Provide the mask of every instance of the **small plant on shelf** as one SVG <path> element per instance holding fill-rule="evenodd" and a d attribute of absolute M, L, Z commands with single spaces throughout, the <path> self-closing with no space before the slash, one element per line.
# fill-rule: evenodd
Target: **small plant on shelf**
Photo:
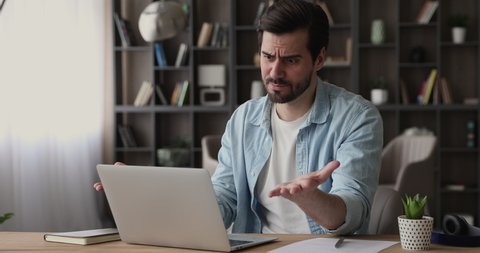
<path fill-rule="evenodd" d="M 423 217 L 426 203 L 427 203 L 427 196 L 424 196 L 422 199 L 419 194 L 414 195 L 416 196 L 411 197 L 407 195 L 402 201 L 403 206 L 405 215 L 407 219 L 420 219 Z"/>
<path fill-rule="evenodd" d="M 465 42 L 466 34 L 466 28 L 468 24 L 469 20 L 468 16 L 464 14 L 456 14 L 451 16 L 450 15 L 448 22 L 451 28 L 452 38 L 453 42 L 456 44 L 460 44 Z"/>
<path fill-rule="evenodd" d="M 371 89 L 386 89 L 387 87 L 387 82 L 383 76 L 381 76 L 375 79 L 371 79 L 369 82 L 369 85 Z"/>
<path fill-rule="evenodd" d="M 378 78 L 370 80 L 369 83 L 370 89 L 371 87 L 370 94 L 371 102 L 376 105 L 380 105 L 385 103 L 388 101 L 388 97 L 387 82 L 383 76 L 378 77 Z"/>
<path fill-rule="evenodd" d="M 2 216 L 0 216 L 0 224 L 4 223 L 4 222 L 12 217 L 13 217 L 14 214 L 12 213 L 6 213 Z"/>
<path fill-rule="evenodd" d="M 451 28 L 452 27 L 467 27 L 469 19 L 467 15 L 463 14 L 456 14 L 450 16 L 448 22 Z"/>

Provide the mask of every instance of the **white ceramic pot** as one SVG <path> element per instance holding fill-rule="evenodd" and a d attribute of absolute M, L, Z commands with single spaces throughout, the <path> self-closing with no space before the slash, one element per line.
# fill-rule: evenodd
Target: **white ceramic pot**
<path fill-rule="evenodd" d="M 466 34 L 466 28 L 464 27 L 453 27 L 451 31 L 452 31 L 452 35 L 453 43 L 457 44 L 461 44 L 465 42 Z"/>
<path fill-rule="evenodd" d="M 432 232 L 433 228 L 433 217 L 427 216 L 423 216 L 422 219 L 407 219 L 404 214 L 398 217 L 398 221 L 401 243 L 402 248 L 408 250 L 427 250 L 430 248 Z"/>
<path fill-rule="evenodd" d="M 371 102 L 376 105 L 378 105 L 385 104 L 388 100 L 388 91 L 385 89 L 372 89 L 371 92 Z"/>

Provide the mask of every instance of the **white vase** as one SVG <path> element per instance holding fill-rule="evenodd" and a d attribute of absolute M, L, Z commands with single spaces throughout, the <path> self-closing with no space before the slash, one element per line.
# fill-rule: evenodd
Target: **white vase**
<path fill-rule="evenodd" d="M 372 89 L 371 92 L 371 102 L 375 105 L 380 105 L 385 104 L 388 100 L 388 91 L 385 89 Z"/>
<path fill-rule="evenodd" d="M 452 31 L 452 35 L 453 43 L 457 44 L 461 44 L 465 42 L 466 34 L 466 28 L 464 27 L 453 27 L 451 31 Z"/>
<path fill-rule="evenodd" d="M 385 39 L 385 25 L 383 20 L 379 19 L 376 19 L 372 21 L 371 28 L 371 33 L 370 35 L 371 43 L 377 45 L 384 43 Z"/>
<path fill-rule="evenodd" d="M 263 96 L 265 93 L 264 86 L 263 82 L 258 80 L 253 80 L 251 84 L 251 98 L 254 98 Z"/>
<path fill-rule="evenodd" d="M 430 248 L 432 232 L 433 228 L 433 217 L 428 216 L 424 216 L 420 219 L 407 219 L 404 215 L 400 215 L 398 219 L 399 230 L 401 243 L 402 248 L 408 250 L 427 250 Z"/>

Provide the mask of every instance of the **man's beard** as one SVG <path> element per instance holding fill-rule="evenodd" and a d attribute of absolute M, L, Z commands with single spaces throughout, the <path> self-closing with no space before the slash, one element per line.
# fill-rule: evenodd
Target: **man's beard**
<path fill-rule="evenodd" d="M 275 103 L 286 103 L 290 102 L 294 100 L 303 94 L 308 88 L 310 84 L 311 80 L 310 74 L 306 79 L 301 82 L 297 83 L 297 85 L 292 85 L 292 83 L 288 81 L 283 79 L 279 79 L 275 80 L 275 79 L 269 77 L 265 79 L 265 87 L 268 93 L 268 96 L 271 101 Z M 282 94 L 281 92 L 276 91 L 270 92 L 268 89 L 268 85 L 272 82 L 276 84 L 280 84 L 280 85 L 290 87 L 290 92 L 286 94 Z"/>

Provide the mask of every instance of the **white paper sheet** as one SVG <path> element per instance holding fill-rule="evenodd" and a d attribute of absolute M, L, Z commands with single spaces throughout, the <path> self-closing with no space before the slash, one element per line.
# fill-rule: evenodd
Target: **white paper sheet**
<path fill-rule="evenodd" d="M 378 252 L 400 242 L 392 241 L 368 240 L 348 239 L 346 238 L 339 248 L 333 247 L 338 240 L 338 238 L 316 238 L 314 239 L 310 239 L 290 244 L 280 248 L 268 252 L 271 253 L 316 253 L 320 252 L 325 253 L 367 253 Z"/>

